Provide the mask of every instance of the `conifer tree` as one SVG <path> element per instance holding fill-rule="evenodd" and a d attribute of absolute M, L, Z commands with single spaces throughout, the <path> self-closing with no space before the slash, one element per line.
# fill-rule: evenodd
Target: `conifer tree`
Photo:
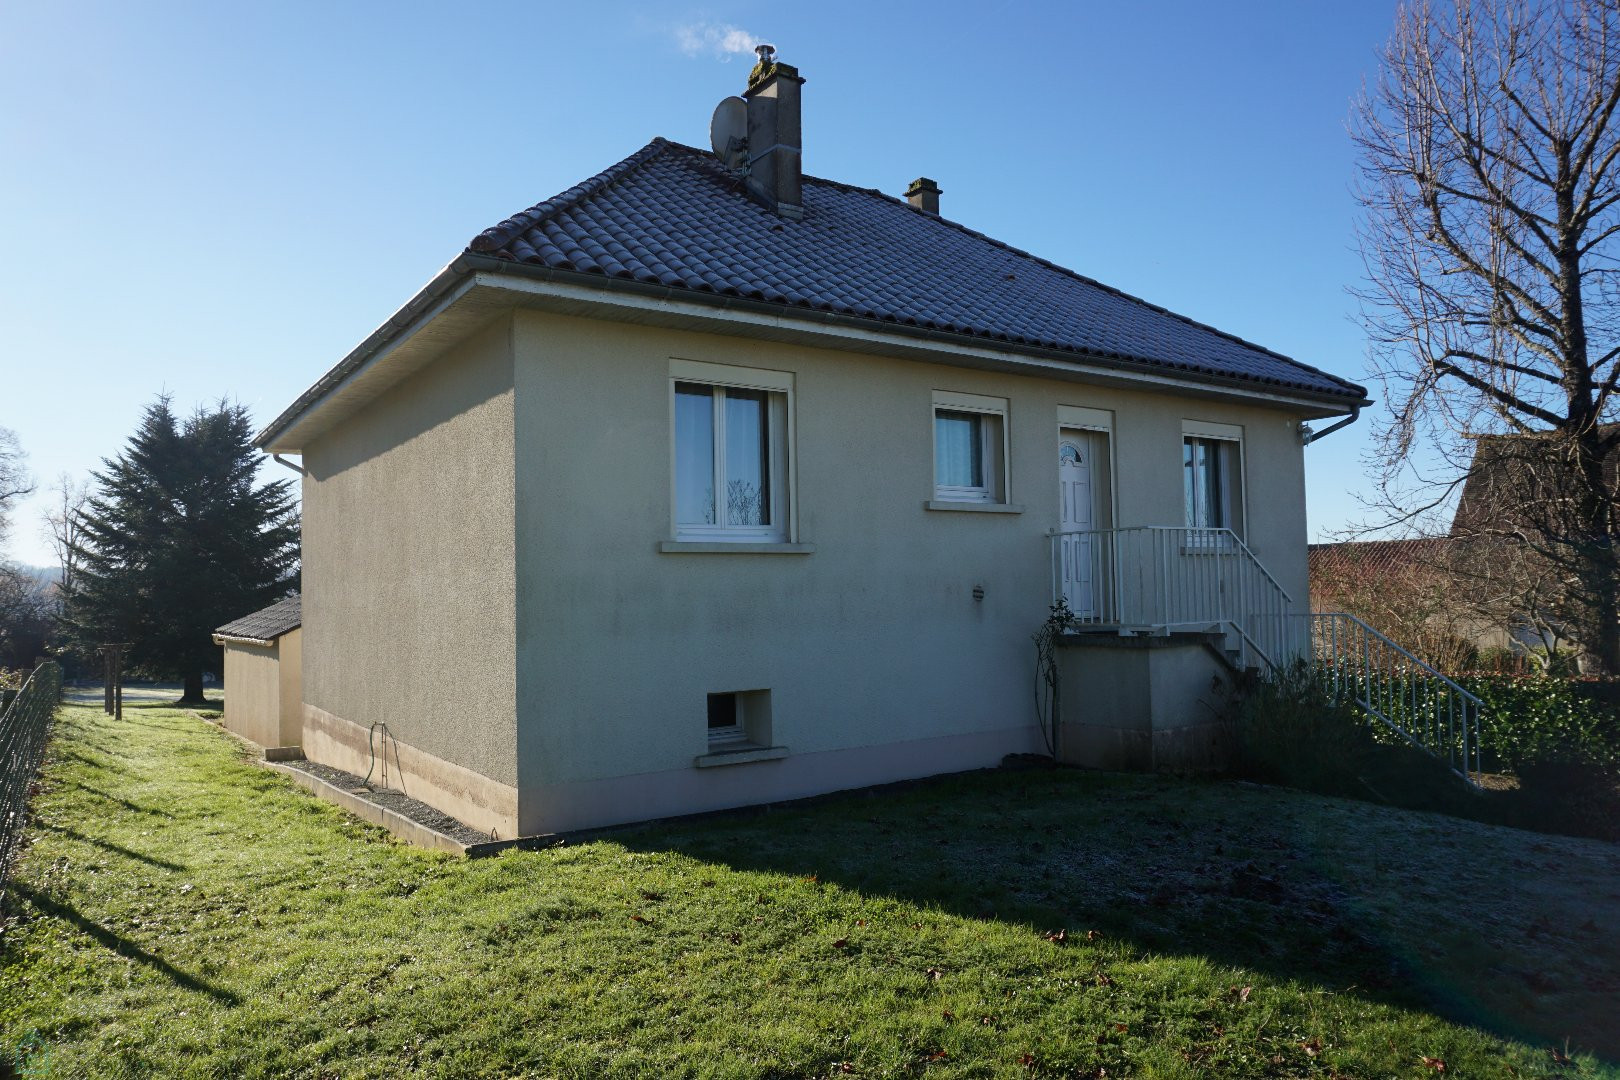
<path fill-rule="evenodd" d="M 299 533 L 290 480 L 255 484 L 261 457 L 253 447 L 247 409 L 222 402 L 213 410 L 200 409 L 181 421 L 165 395 L 149 405 L 123 453 L 92 474 L 96 487 L 83 510 L 74 552 L 80 563 L 65 608 L 70 634 L 87 647 L 110 641 L 129 642 L 128 665 L 159 678 L 183 678 L 185 700 L 202 699 L 202 672 L 220 668 L 220 650 L 211 641 L 211 629 L 272 603 L 296 588 Z"/>

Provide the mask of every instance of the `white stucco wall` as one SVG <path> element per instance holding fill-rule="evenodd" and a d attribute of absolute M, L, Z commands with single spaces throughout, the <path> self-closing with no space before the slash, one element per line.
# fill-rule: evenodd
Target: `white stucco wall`
<path fill-rule="evenodd" d="M 635 818 L 635 800 L 676 782 L 672 803 L 693 811 L 774 790 L 779 798 L 835 786 L 842 769 L 857 783 L 996 762 L 1003 752 L 1036 749 L 1031 706 L 1032 635 L 1051 601 L 1047 532 L 1058 524 L 1056 449 L 1059 405 L 1113 410 L 1116 524 L 1183 524 L 1181 425 L 1187 419 L 1244 426 L 1246 531 L 1251 547 L 1302 603 L 1305 596 L 1306 544 L 1302 450 L 1295 416 L 1282 411 L 724 337 L 519 312 L 513 334 L 516 399 L 517 773 L 523 792 L 553 792 L 535 800 L 524 829 L 556 826 L 560 792 L 590 789 L 603 804 L 612 778 L 645 778 L 622 786 L 621 821 Z M 809 555 L 664 553 L 657 546 L 671 537 L 669 374 L 671 357 L 794 373 L 797 539 L 816 546 Z M 1021 515 L 933 511 L 932 394 L 938 390 L 1009 398 L 1009 501 L 1024 506 Z M 788 762 L 693 771 L 693 758 L 705 752 L 707 692 L 770 688 L 774 742 L 792 749 Z M 901 746 L 878 775 L 860 772 L 860 749 Z M 694 776 L 774 769 L 783 783 L 729 780 Z M 814 776 L 793 773 L 795 758 L 820 761 Z"/>
<path fill-rule="evenodd" d="M 298 745 L 297 726 L 292 727 L 292 742 L 284 742 L 282 720 L 284 702 L 280 666 L 280 652 L 276 644 L 262 646 L 239 642 L 226 642 L 223 647 L 225 700 L 223 722 L 227 729 L 262 747 Z"/>
<path fill-rule="evenodd" d="M 516 783 L 513 394 L 509 323 L 503 318 L 305 447 L 303 455 L 303 699 L 306 704 L 306 753 L 353 770 L 371 724 L 385 723 L 410 760 L 447 762 L 507 787 Z M 442 787 L 468 788 L 469 775 L 452 768 L 434 781 Z M 501 792 L 462 791 L 473 803 L 501 801 Z M 490 810 L 496 822 L 507 810 Z"/>

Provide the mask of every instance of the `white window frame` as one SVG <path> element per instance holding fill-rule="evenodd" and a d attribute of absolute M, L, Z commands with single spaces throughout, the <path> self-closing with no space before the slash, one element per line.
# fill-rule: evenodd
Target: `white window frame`
<path fill-rule="evenodd" d="M 1242 426 L 1202 420 L 1184 420 L 1182 424 L 1182 448 L 1179 456 L 1181 465 L 1184 469 L 1187 440 L 1231 444 L 1232 450 L 1229 474 L 1223 457 L 1217 458 L 1217 469 L 1221 471 L 1221 487 L 1219 507 L 1223 519 L 1221 525 L 1195 526 L 1186 520 L 1185 479 L 1182 484 L 1184 524 L 1190 529 L 1206 528 L 1212 531 L 1211 541 L 1215 538 L 1214 530 L 1225 529 L 1241 539 L 1245 533 L 1247 486 L 1245 471 L 1244 430 Z"/>
<path fill-rule="evenodd" d="M 794 443 L 793 373 L 741 367 L 671 357 L 669 373 L 669 447 L 670 535 L 679 541 L 747 543 L 786 543 L 792 540 L 797 513 Z M 679 521 L 677 461 L 676 388 L 679 384 L 704 385 L 721 392 L 713 395 L 714 473 L 715 513 L 718 518 L 724 515 L 725 467 L 725 440 L 724 391 L 731 388 L 766 393 L 766 412 L 771 524 L 762 526 L 684 523 Z"/>
<path fill-rule="evenodd" d="M 748 742 L 746 719 L 745 695 L 737 692 L 725 692 L 725 696 L 732 698 L 735 715 L 734 723 L 724 727 L 707 727 L 708 744 L 712 748 L 723 748 L 744 745 Z"/>
<path fill-rule="evenodd" d="M 1007 504 L 1009 500 L 1008 461 L 1008 399 L 938 390 L 932 396 L 930 427 L 932 451 L 931 464 L 934 471 L 934 501 L 948 503 Z M 979 418 L 980 454 L 984 484 L 979 486 L 945 485 L 938 481 L 938 420 L 942 413 L 970 414 Z"/>

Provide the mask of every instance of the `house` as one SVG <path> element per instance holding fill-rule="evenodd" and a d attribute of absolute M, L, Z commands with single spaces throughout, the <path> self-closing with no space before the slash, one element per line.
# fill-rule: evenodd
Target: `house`
<path fill-rule="evenodd" d="M 1575 464 L 1582 452 L 1573 433 L 1553 431 L 1478 435 L 1451 527 L 1453 539 L 1478 551 L 1468 568 L 1500 600 L 1496 610 L 1521 648 L 1550 657 L 1559 654 L 1576 657 L 1581 668 L 1608 669 L 1614 640 L 1604 641 L 1604 622 L 1610 635 L 1620 634 L 1616 627 L 1617 579 L 1613 537 L 1620 529 L 1620 424 L 1601 424 L 1589 432 L 1595 445 L 1587 448 L 1598 464 L 1592 491 L 1576 478 Z"/>
<path fill-rule="evenodd" d="M 1459 573 L 1475 553 L 1466 540 L 1448 536 L 1429 536 L 1404 539 L 1311 544 L 1308 551 L 1310 608 L 1317 612 L 1342 612 L 1352 614 L 1438 669 L 1450 673 L 1475 669 L 1482 653 L 1521 652 L 1526 646 L 1504 622 L 1487 617 L 1469 580 Z"/>
<path fill-rule="evenodd" d="M 669 816 L 986 766 L 1045 745 L 1031 702 L 1034 634 L 1059 596 L 1101 640 L 1190 628 L 1219 635 L 1198 649 L 1250 661 L 1306 596 L 1305 422 L 1355 412 L 1366 400 L 1363 388 L 1081 276 L 949 220 L 933 180 L 915 180 L 904 198 L 802 174 L 798 71 L 767 56 L 729 110 L 747 121 L 714 155 L 659 138 L 605 171 L 486 230 L 398 312 L 271 423 L 256 439 L 271 454 L 301 455 L 305 653 L 302 746 L 309 758 L 362 775 L 382 743 L 410 794 L 499 837 Z M 1136 694 L 1107 672 L 1190 687 L 1211 681 L 1202 660 L 1099 650 L 1105 684 L 1067 694 L 1065 709 L 1107 699 L 1139 703 L 1148 725 L 1169 716 L 1178 693 Z M 1237 573 L 1263 610 L 1218 620 L 1204 600 L 1240 603 Z"/>
<path fill-rule="evenodd" d="M 1570 448 L 1551 433 L 1474 435 L 1474 449 L 1446 535 L 1310 546 L 1311 609 L 1352 612 L 1448 671 L 1474 666 L 1480 654 L 1508 655 L 1541 664 L 1581 646 L 1572 638 L 1569 616 L 1590 602 L 1586 588 L 1573 582 L 1571 541 L 1590 529 L 1575 499 L 1569 498 L 1562 465 Z M 1604 468 L 1608 491 L 1620 490 L 1620 456 L 1611 454 Z M 1620 425 L 1602 425 L 1599 434 L 1620 443 Z"/>
<path fill-rule="evenodd" d="M 225 698 L 223 722 L 226 729 L 263 748 L 267 760 L 277 760 L 298 756 L 303 727 L 301 616 L 300 596 L 295 594 L 268 607 L 215 629 L 212 640 L 223 647 Z"/>

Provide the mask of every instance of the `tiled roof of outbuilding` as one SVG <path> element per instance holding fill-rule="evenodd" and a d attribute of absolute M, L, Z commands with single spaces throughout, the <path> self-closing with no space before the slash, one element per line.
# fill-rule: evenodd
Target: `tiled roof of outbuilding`
<path fill-rule="evenodd" d="M 1449 547 L 1453 542 L 1450 537 L 1421 537 L 1410 539 L 1311 544 L 1308 548 L 1309 575 L 1313 581 L 1331 582 L 1396 577 L 1444 565 Z"/>
<path fill-rule="evenodd" d="M 1362 387 L 1113 289 L 879 192 L 805 176 L 803 220 L 785 219 L 754 202 L 712 154 L 659 139 L 596 176 L 475 236 L 468 251 L 526 264 L 861 318 L 1010 345 L 1046 349 L 1353 400 L 1366 398 Z"/>
<path fill-rule="evenodd" d="M 213 631 L 215 637 L 267 642 L 274 640 L 301 626 L 301 594 L 295 594 L 266 608 L 221 626 Z"/>

